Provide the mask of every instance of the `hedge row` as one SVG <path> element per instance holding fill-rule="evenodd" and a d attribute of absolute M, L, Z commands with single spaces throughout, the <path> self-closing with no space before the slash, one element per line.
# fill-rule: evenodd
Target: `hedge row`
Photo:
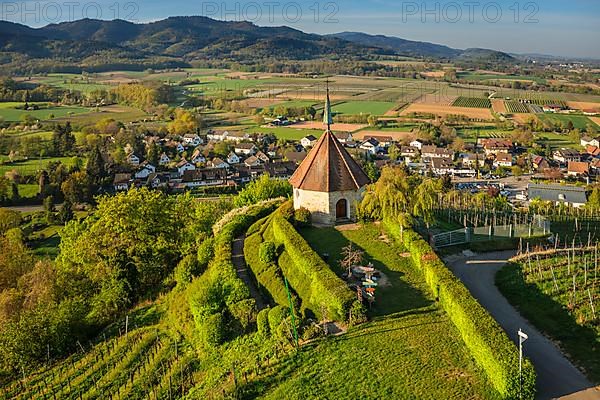
<path fill-rule="evenodd" d="M 451 272 L 428 244 L 416 232 L 405 229 L 402 234 L 398 224 L 384 220 L 384 225 L 389 234 L 396 240 L 402 243 L 410 253 L 414 264 L 423 272 L 426 282 L 460 333 L 471 353 L 477 362 L 485 371 L 496 390 L 505 398 L 510 399 L 519 398 L 519 358 L 518 351 L 503 330 L 491 316 L 472 296 L 466 287 Z M 529 360 L 524 360 L 523 369 L 522 399 L 533 399 L 535 395 L 535 386 L 536 376 L 533 366 Z"/>
<path fill-rule="evenodd" d="M 259 287 L 264 293 L 269 295 L 276 304 L 283 305 L 288 305 L 287 293 L 282 273 L 280 268 L 276 263 L 268 264 L 262 261 L 259 256 L 259 249 L 264 240 L 262 233 L 266 229 L 262 228 L 271 223 L 271 218 L 260 221 L 252 226 L 248 232 L 255 232 L 246 238 L 244 248 L 244 254 L 247 265 L 249 266 L 257 282 Z"/>
<path fill-rule="evenodd" d="M 214 258 L 209 264 L 205 273 L 188 285 L 186 292 L 190 310 L 193 317 L 195 327 L 193 341 L 206 346 L 214 346 L 220 344 L 229 337 L 243 332 L 248 326 L 248 321 L 255 310 L 254 302 L 250 298 L 250 293 L 243 281 L 239 279 L 232 261 L 232 245 L 235 238 L 246 230 L 256 221 L 274 211 L 280 202 L 268 201 L 249 207 L 244 207 L 244 213 L 228 214 L 226 223 L 221 224 L 214 238 L 213 244 Z"/>
<path fill-rule="evenodd" d="M 272 228 L 275 241 L 285 247 L 285 252 L 280 257 L 280 267 L 291 285 L 302 300 L 304 308 L 308 308 L 319 316 L 322 307 L 327 308 L 327 317 L 332 320 L 345 321 L 348 311 L 355 297 L 347 286 L 312 249 L 309 245 L 293 226 L 278 213 L 274 213 L 272 221 Z M 290 262 L 285 262 L 288 256 Z"/>

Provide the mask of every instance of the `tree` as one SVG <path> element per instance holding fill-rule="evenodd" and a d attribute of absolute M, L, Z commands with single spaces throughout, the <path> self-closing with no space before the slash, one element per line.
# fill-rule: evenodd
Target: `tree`
<path fill-rule="evenodd" d="M 422 218 L 428 229 L 435 222 L 434 209 L 437 199 L 437 195 L 441 190 L 441 186 L 439 180 L 429 178 L 424 180 L 416 189 L 414 196 L 414 200 L 415 202 L 413 210 L 414 215 Z"/>
<path fill-rule="evenodd" d="M 2 235 L 11 229 L 19 227 L 21 220 L 21 216 L 20 212 L 4 208 L 0 208 L 0 235 Z"/>
<path fill-rule="evenodd" d="M 71 174 L 62 184 L 61 189 L 65 198 L 69 200 L 73 204 L 91 201 L 92 189 L 90 180 L 86 173 L 82 171 Z"/>
<path fill-rule="evenodd" d="M 388 149 L 388 153 L 390 160 L 394 161 L 394 162 L 398 160 L 401 156 L 401 152 L 396 143 L 392 143 L 392 144 Z"/>
<path fill-rule="evenodd" d="M 169 123 L 167 128 L 169 132 L 174 135 L 183 135 L 189 133 L 194 132 L 198 129 L 200 125 L 200 121 L 199 117 L 184 109 L 179 108 L 175 110 L 174 119 Z"/>
<path fill-rule="evenodd" d="M 347 246 L 343 247 L 341 252 L 342 258 L 339 262 L 340 266 L 345 269 L 348 277 L 352 276 L 351 275 L 351 267 L 360 265 L 363 262 L 364 252 L 359 249 L 355 249 L 351 242 Z"/>
<path fill-rule="evenodd" d="M 66 198 L 60 210 L 59 211 L 58 216 L 59 220 L 63 225 L 72 220 L 74 216 L 73 208 L 73 204 L 71 202 L 68 198 Z"/>
<path fill-rule="evenodd" d="M 46 170 L 42 170 L 39 177 L 38 184 L 39 187 L 38 190 L 39 195 L 43 198 L 46 195 L 50 181 L 48 173 Z"/>
<path fill-rule="evenodd" d="M 43 200 L 43 204 L 46 215 L 46 220 L 48 224 L 52 224 L 54 219 L 54 212 L 56 211 L 54 203 L 54 199 L 53 196 L 48 196 Z"/>
<path fill-rule="evenodd" d="M 254 204 L 264 200 L 280 197 L 288 197 L 292 195 L 292 188 L 287 180 L 275 179 L 270 178 L 268 174 L 263 174 L 256 180 L 247 185 L 238 195 L 234 200 L 235 207 L 241 207 Z"/>
<path fill-rule="evenodd" d="M 148 162 L 154 166 L 157 166 L 159 162 L 160 157 L 161 149 L 155 142 L 152 142 L 149 146 L 146 158 Z"/>
<path fill-rule="evenodd" d="M 90 153 L 86 166 L 86 173 L 89 178 L 91 183 L 100 187 L 107 176 L 105 164 L 102 154 L 100 150 L 99 146 L 95 146 Z"/>

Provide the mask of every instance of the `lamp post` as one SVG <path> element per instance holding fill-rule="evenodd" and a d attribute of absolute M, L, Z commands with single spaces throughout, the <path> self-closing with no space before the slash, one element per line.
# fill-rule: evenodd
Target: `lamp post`
<path fill-rule="evenodd" d="M 522 371 L 523 347 L 523 343 L 528 339 L 528 335 L 524 333 L 520 328 L 518 332 L 519 340 L 519 399 L 523 398 L 522 397 Z"/>

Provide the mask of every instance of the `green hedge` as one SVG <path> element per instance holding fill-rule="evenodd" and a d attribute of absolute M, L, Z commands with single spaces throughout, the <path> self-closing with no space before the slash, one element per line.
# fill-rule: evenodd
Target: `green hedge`
<path fill-rule="evenodd" d="M 214 258 L 209 264 L 205 273 L 191 282 L 186 290 L 190 311 L 193 317 L 195 328 L 193 340 L 197 339 L 198 344 L 213 346 L 220 344 L 230 336 L 237 334 L 240 327 L 247 327 L 249 317 L 244 310 L 253 309 L 248 301 L 251 296 L 248 288 L 238 277 L 232 261 L 232 244 L 236 237 L 243 233 L 256 221 L 273 212 L 279 203 L 271 201 L 244 208 L 244 213 L 230 213 L 227 217 L 226 223 L 221 223 L 213 241 Z M 215 325 L 220 332 L 215 332 Z M 219 324 L 214 323 L 218 320 Z"/>
<path fill-rule="evenodd" d="M 428 244 L 416 232 L 406 229 L 401 233 L 399 225 L 385 220 L 384 225 L 389 234 L 404 245 L 409 252 L 414 263 L 423 273 L 429 287 L 451 319 L 476 361 L 485 371 L 490 380 L 496 389 L 503 397 L 508 399 L 519 398 L 519 352 L 503 330 L 491 316 L 472 296 L 466 287 L 451 272 Z M 525 360 L 523 368 L 523 399 L 533 399 L 535 395 L 535 386 L 536 376 L 533 366 L 529 360 Z"/>
<path fill-rule="evenodd" d="M 340 279 L 318 255 L 288 221 L 277 212 L 272 217 L 272 229 L 275 242 L 284 245 L 286 251 L 280 258 L 280 265 L 289 282 L 303 302 L 303 308 L 308 308 L 319 316 L 321 307 L 326 307 L 329 319 L 341 321 L 346 320 L 348 311 L 355 298 L 354 293 L 349 289 L 344 281 Z M 290 262 L 282 263 L 282 257 L 285 262 L 285 253 L 289 256 Z"/>

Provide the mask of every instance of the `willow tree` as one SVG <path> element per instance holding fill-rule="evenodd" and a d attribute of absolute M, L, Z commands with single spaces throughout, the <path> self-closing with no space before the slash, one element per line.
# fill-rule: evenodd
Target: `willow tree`
<path fill-rule="evenodd" d="M 434 209 L 436 206 L 438 199 L 438 195 L 442 190 L 441 180 L 429 178 L 424 180 L 421 184 L 416 187 L 414 198 L 413 211 L 413 215 L 422 218 L 428 229 L 435 222 Z"/>

